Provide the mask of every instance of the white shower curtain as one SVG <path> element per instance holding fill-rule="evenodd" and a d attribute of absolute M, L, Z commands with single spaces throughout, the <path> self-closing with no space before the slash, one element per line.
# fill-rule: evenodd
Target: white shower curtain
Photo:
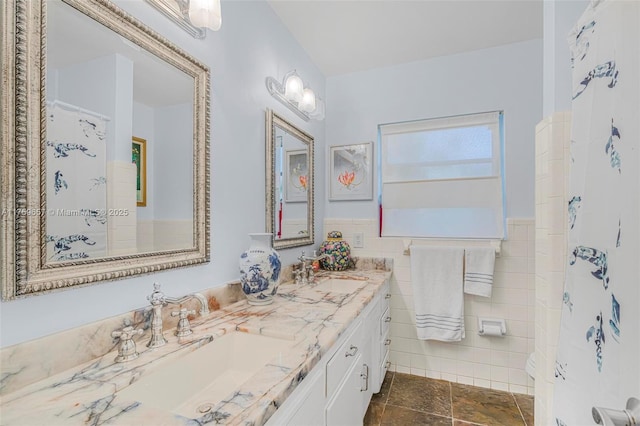
<path fill-rule="evenodd" d="M 47 209 L 46 227 L 47 239 L 47 261 L 71 261 L 105 256 L 107 244 L 106 158 L 106 122 L 101 116 L 72 109 L 70 105 L 55 103 L 47 105 L 47 138 L 46 142 L 47 160 L 47 197 L 46 201 Z"/>
<path fill-rule="evenodd" d="M 592 2 L 570 35 L 573 69 L 573 86 L 571 156 L 568 249 L 569 255 L 555 373 L 554 410 L 557 425 L 579 426 L 594 424 L 591 412 L 593 405 L 622 410 L 628 397 L 640 397 L 639 343 L 640 339 L 640 251 L 639 247 L 640 237 L 640 66 L 640 1 L 605 0 Z"/>

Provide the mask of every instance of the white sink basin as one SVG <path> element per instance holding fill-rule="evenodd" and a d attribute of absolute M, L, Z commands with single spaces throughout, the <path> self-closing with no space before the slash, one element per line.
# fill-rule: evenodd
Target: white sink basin
<path fill-rule="evenodd" d="M 169 411 L 190 418 L 200 417 L 256 373 L 268 363 L 277 363 L 277 358 L 284 356 L 295 342 L 271 337 L 240 332 L 234 332 L 222 336 L 174 361 L 158 367 L 158 370 L 140 379 L 116 394 L 121 398 L 140 402 L 147 406 Z"/>
<path fill-rule="evenodd" d="M 335 278 L 331 278 L 320 282 L 314 286 L 314 289 L 324 292 L 329 292 L 345 294 L 349 294 L 361 288 L 367 284 L 366 280 L 343 279 Z"/>

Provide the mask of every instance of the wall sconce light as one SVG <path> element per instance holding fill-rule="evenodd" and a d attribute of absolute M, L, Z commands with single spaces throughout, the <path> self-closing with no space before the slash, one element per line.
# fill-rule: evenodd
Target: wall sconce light
<path fill-rule="evenodd" d="M 270 94 L 290 109 L 304 120 L 308 121 L 312 119 L 320 121 L 324 119 L 325 111 L 324 102 L 308 87 L 304 88 L 304 83 L 295 70 L 286 74 L 283 79 L 282 83 L 270 76 L 266 78 L 266 85 Z"/>
<path fill-rule="evenodd" d="M 220 29 L 222 21 L 220 0 L 145 0 L 151 5 L 173 21 L 195 38 L 203 40 L 206 36 L 205 27 L 215 31 Z"/>

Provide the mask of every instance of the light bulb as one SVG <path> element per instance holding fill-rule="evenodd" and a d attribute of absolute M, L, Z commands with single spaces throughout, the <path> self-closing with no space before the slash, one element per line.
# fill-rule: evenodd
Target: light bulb
<path fill-rule="evenodd" d="M 303 97 L 303 83 L 300 77 L 294 72 L 287 79 L 285 83 L 285 97 L 289 100 L 297 103 L 301 101 Z"/>
<path fill-rule="evenodd" d="M 221 27 L 221 7 L 220 0 L 190 0 L 189 7 L 189 19 L 194 26 L 201 28 L 205 27 L 215 31 L 219 30 Z"/>
<path fill-rule="evenodd" d="M 304 88 L 302 95 L 302 100 L 300 101 L 299 108 L 301 110 L 309 113 L 315 110 L 316 106 L 316 98 L 314 92 L 308 88 Z"/>

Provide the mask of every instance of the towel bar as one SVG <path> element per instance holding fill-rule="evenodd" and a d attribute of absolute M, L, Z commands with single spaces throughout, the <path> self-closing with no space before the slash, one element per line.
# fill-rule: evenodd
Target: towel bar
<path fill-rule="evenodd" d="M 403 244 L 404 248 L 403 255 L 410 255 L 410 245 L 422 245 L 442 247 L 494 247 L 497 256 L 499 256 L 501 252 L 501 240 L 486 240 L 470 239 L 466 240 L 462 239 L 453 240 L 449 239 L 404 239 Z"/>

